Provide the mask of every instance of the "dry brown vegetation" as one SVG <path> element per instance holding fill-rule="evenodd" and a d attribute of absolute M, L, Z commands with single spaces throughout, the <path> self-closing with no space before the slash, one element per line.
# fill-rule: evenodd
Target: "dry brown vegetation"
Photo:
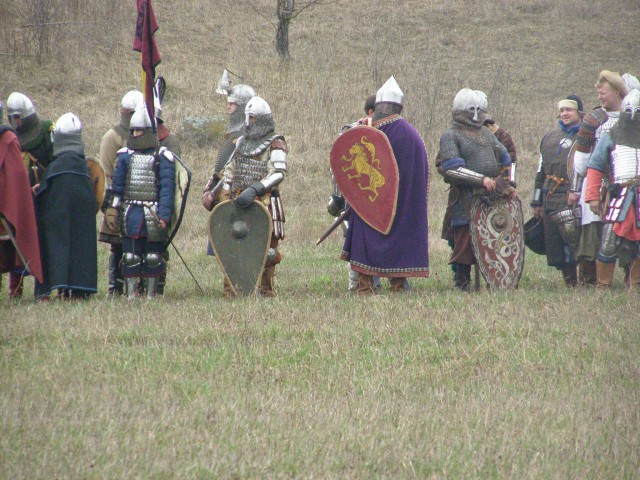
<path fill-rule="evenodd" d="M 589 110 L 597 105 L 593 84 L 601 68 L 639 74 L 637 53 L 640 4 L 634 0 L 612 0 L 597 11 L 589 1 L 348 0 L 306 10 L 290 27 L 291 61 L 281 64 L 274 50 L 275 30 L 242 0 L 154 0 L 160 30 L 156 36 L 163 59 L 157 71 L 169 84 L 163 112 L 168 126 L 180 135 L 183 117 L 224 113 L 224 101 L 213 91 L 224 66 L 238 73 L 272 105 L 278 127 L 290 144 L 290 174 L 284 190 L 288 232 L 280 274 L 280 298 L 270 302 L 222 302 L 219 270 L 204 253 L 206 215 L 197 198 L 215 159 L 215 149 L 183 143 L 183 156 L 193 171 L 194 193 L 176 243 L 209 294 L 202 299 L 173 254 L 167 296 L 150 305 L 96 299 L 81 305 L 7 304 L 5 290 L 0 295 L 0 478 L 127 478 L 402 477 L 631 478 L 639 476 L 638 292 L 627 295 L 618 284 L 611 294 L 564 290 L 559 275 L 530 253 L 519 292 L 461 297 L 450 290 L 446 243 L 438 239 L 446 191 L 436 174 L 430 184 L 430 203 L 432 279 L 415 282 L 415 294 L 400 298 L 384 294 L 365 303 L 345 295 L 345 269 L 336 259 L 341 242 L 336 234 L 318 249 L 311 246 L 330 221 L 324 207 L 329 191 L 327 154 L 340 126 L 360 116 L 363 102 L 393 73 L 406 93 L 405 115 L 422 134 L 433 159 L 440 133 L 447 128 L 452 97 L 464 85 L 487 92 L 493 117 L 511 132 L 519 149 L 520 193 L 526 205 L 531 194 L 539 140 L 555 121 L 555 101 L 570 93 L 580 94 Z M 0 7 L 0 98 L 18 90 L 32 97 L 42 117 L 54 119 L 71 110 L 84 121 L 87 153 L 97 154 L 100 137 L 117 119 L 118 102 L 126 91 L 140 85 L 138 54 L 131 51 L 135 11 L 133 3 L 110 0 L 2 0 Z M 100 246 L 101 290 L 106 290 L 106 248 Z M 263 11 L 275 6 L 275 0 L 251 1 Z"/>

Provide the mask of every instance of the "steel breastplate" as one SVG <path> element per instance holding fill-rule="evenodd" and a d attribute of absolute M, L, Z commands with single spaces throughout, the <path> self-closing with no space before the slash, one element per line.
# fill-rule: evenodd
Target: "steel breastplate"
<path fill-rule="evenodd" d="M 495 142 L 488 138 L 481 138 L 486 134 L 481 130 L 478 131 L 479 138 L 477 139 L 456 130 L 454 130 L 456 139 L 460 153 L 466 164 L 467 168 L 488 177 L 493 178 L 497 176 L 499 172 L 494 147 Z M 494 135 L 489 132 L 490 135 Z"/>
<path fill-rule="evenodd" d="M 235 166 L 232 189 L 244 189 L 263 179 L 268 173 L 268 160 L 269 150 L 265 150 L 263 153 L 257 156 L 246 156 L 238 153 L 235 159 Z"/>
<path fill-rule="evenodd" d="M 616 145 L 611 153 L 611 164 L 614 183 L 623 183 L 633 179 L 640 175 L 640 149 L 623 145 Z"/>
<path fill-rule="evenodd" d="M 156 160 L 154 155 L 135 153 L 131 156 L 125 184 L 124 199 L 127 201 L 148 202 L 152 202 L 156 201 L 156 175 L 155 168 Z"/>

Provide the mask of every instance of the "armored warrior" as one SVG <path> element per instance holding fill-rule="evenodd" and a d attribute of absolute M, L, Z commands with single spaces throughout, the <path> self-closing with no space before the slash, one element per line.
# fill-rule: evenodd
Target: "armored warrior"
<path fill-rule="evenodd" d="M 570 182 L 567 170 L 567 160 L 581 124 L 583 105 L 581 99 L 573 94 L 558 102 L 559 118 L 557 126 L 545 134 L 540 144 L 540 158 L 538 170 L 535 180 L 533 197 L 531 204 L 536 218 L 544 217 L 543 225 L 547 264 L 562 271 L 563 278 L 567 286 L 577 286 L 577 277 L 575 259 L 575 254 L 563 238 L 556 223 L 551 219 L 551 215 L 567 207 L 567 195 Z"/>
<path fill-rule="evenodd" d="M 630 288 L 640 288 L 640 200 L 640 90 L 634 89 L 623 99 L 619 121 L 609 131 L 602 134 L 588 164 L 586 183 L 585 198 L 593 212 L 600 212 L 600 185 L 604 177 L 610 172 L 609 199 L 603 219 L 604 223 L 601 243 L 598 255 L 598 266 L 602 264 L 606 268 L 598 268 L 597 288 L 605 289 L 611 287 L 616 257 L 624 252 L 629 260 L 629 270 L 627 281 Z"/>
<path fill-rule="evenodd" d="M 577 252 L 579 282 L 584 285 L 596 285 L 597 269 L 607 269 L 606 275 L 611 269 L 611 276 L 615 267 L 615 263 L 605 265 L 596 261 L 602 233 L 602 221 L 597 212 L 593 212 L 585 201 L 585 186 L 583 180 L 585 176 L 590 157 L 596 147 L 600 137 L 617 123 L 622 100 L 628 92 L 629 88 L 622 77 L 617 73 L 605 70 L 599 73 L 598 80 L 595 85 L 598 95 L 600 107 L 584 117 L 576 141 L 569 198 L 569 205 L 580 204 L 582 211 L 582 229 Z M 626 76 L 630 80 L 635 77 Z"/>
<path fill-rule="evenodd" d="M 278 249 L 279 241 L 285 238 L 284 224 L 285 220 L 279 188 L 287 173 L 287 161 L 288 147 L 284 137 L 275 133 L 275 124 L 270 106 L 263 98 L 255 96 L 246 103 L 245 112 L 244 134 L 238 140 L 234 151 L 223 172 L 223 186 L 218 195 L 220 201 L 235 199 L 235 205 L 240 208 L 246 208 L 255 200 L 261 202 L 268 208 L 273 224 L 273 232 L 263 272 L 260 279 L 259 293 L 264 296 L 275 296 L 275 266 L 281 261 L 282 256 Z M 234 297 L 233 289 L 225 276 L 224 285 L 224 293 L 226 297 Z"/>
<path fill-rule="evenodd" d="M 439 164 L 438 171 L 444 176 L 444 180 L 452 186 L 449 198 L 450 226 L 453 231 L 453 249 L 450 260 L 455 270 L 454 286 L 467 292 L 470 288 L 470 277 L 471 265 L 477 263 L 472 249 L 469 225 L 469 215 L 473 196 L 485 196 L 492 193 L 499 193 L 513 199 L 517 196 L 515 190 L 508 181 L 511 163 L 507 150 L 484 124 L 486 118 L 487 96 L 482 92 L 464 88 L 457 93 L 453 101 L 452 120 L 452 128 L 444 132 L 440 139 Z"/>
<path fill-rule="evenodd" d="M 232 88 L 227 83 L 217 90 L 227 95 L 227 109 L 229 116 L 229 122 L 227 130 L 224 136 L 223 142 L 218 152 L 214 166 L 212 175 L 204 189 L 202 198 L 203 204 L 208 211 L 213 209 L 215 194 L 211 192 L 219 183 L 221 174 L 235 149 L 237 139 L 244 133 L 245 112 L 246 106 L 250 99 L 257 95 L 251 86 L 241 84 L 237 85 Z M 209 254 L 213 253 L 209 247 Z"/>
<path fill-rule="evenodd" d="M 86 297 L 97 292 L 97 248 L 95 222 L 95 196 L 87 165 L 82 138 L 82 125 L 78 117 L 72 113 L 66 113 L 57 120 L 52 133 L 54 157 L 43 176 L 37 190 L 36 204 L 39 218 L 39 232 L 43 263 L 44 282 L 37 286 L 36 297 L 48 297 L 52 290 L 57 290 L 59 297 L 65 299 Z"/>
<path fill-rule="evenodd" d="M 21 148 L 24 159 L 28 169 L 30 183 L 32 187 L 39 183 L 47 167 L 52 160 L 53 154 L 53 146 L 50 133 L 53 128 L 53 123 L 49 120 L 41 120 L 31 100 L 23 94 L 18 92 L 14 92 L 7 98 L 7 113 L 9 122 L 16 132 Z M 23 288 L 23 277 L 15 272 L 10 272 L 10 291 L 12 297 L 21 297 Z"/>
<path fill-rule="evenodd" d="M 167 237 L 167 230 L 174 206 L 175 180 L 175 159 L 173 153 L 165 147 L 159 148 L 157 134 L 153 130 L 146 108 L 143 103 L 136 110 L 131 118 L 127 148 L 120 151 L 113 177 L 113 200 L 106 214 L 108 223 L 113 230 L 121 229 L 123 251 L 122 270 L 128 298 L 134 298 L 137 294 L 138 279 L 142 280 L 147 297 L 154 297 L 157 293 L 159 279 L 166 267 L 162 254 L 165 249 Z"/>
<path fill-rule="evenodd" d="M 374 293 L 373 276 L 390 278 L 391 292 L 403 292 L 409 289 L 408 277 L 429 277 L 427 196 L 428 174 L 427 152 L 423 140 L 415 128 L 399 114 L 403 111 L 404 94 L 393 76 L 377 91 L 372 127 L 382 131 L 388 140 L 393 156 L 382 161 L 390 162 L 395 157 L 398 175 L 397 201 L 392 221 L 386 234 L 371 226 L 368 221 L 353 210 L 349 217 L 349 224 L 340 258 L 351 263 L 351 268 L 359 274 L 356 293 L 363 295 Z"/>
<path fill-rule="evenodd" d="M 27 172 L 21 154 L 19 141 L 13 130 L 9 127 L 2 124 L 2 102 L 0 102 L 0 284 L 4 272 L 16 273 L 18 280 L 26 269 L 35 276 L 38 281 L 42 282 L 42 273 L 40 251 L 35 217 L 33 197 Z M 14 298 L 17 292 L 11 289 L 9 298 Z"/>
<path fill-rule="evenodd" d="M 129 137 L 130 120 L 137 107 L 144 102 L 143 94 L 136 90 L 131 90 L 124 95 L 121 101 L 119 123 L 113 126 L 102 138 L 100 146 L 99 160 L 105 171 L 107 182 L 107 189 L 102 209 L 105 214 L 107 209 L 111 204 L 113 199 L 112 181 L 119 150 L 125 146 Z M 123 293 L 123 282 L 121 267 L 122 249 L 119 225 L 115 232 L 110 229 L 105 216 L 102 223 L 98 238 L 99 241 L 110 244 L 108 283 L 108 291 L 110 295 Z"/>

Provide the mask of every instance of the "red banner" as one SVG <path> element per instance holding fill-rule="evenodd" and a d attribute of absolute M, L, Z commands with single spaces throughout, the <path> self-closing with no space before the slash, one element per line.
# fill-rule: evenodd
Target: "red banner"
<path fill-rule="evenodd" d="M 137 0 L 137 16 L 135 33 L 133 43 L 133 50 L 140 52 L 141 56 L 142 72 L 142 86 L 149 116 L 155 131 L 154 101 L 153 90 L 155 78 L 155 67 L 160 63 L 161 59 L 160 54 L 155 41 L 154 34 L 158 29 L 158 25 L 155 18 L 150 0 Z"/>

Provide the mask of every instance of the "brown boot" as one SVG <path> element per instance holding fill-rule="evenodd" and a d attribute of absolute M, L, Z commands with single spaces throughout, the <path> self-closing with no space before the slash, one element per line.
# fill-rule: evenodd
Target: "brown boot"
<path fill-rule="evenodd" d="M 578 280 L 580 285 L 585 286 L 595 286 L 597 281 L 596 272 L 596 267 L 595 262 L 587 260 L 580 260 L 578 263 Z"/>
<path fill-rule="evenodd" d="M 631 289 L 635 289 L 640 288 L 640 258 L 636 258 L 628 265 L 628 287 Z"/>
<path fill-rule="evenodd" d="M 14 272 L 10 272 L 9 279 L 9 299 L 17 299 L 22 297 L 23 291 L 23 277 L 21 274 Z"/>
<path fill-rule="evenodd" d="M 261 296 L 270 297 L 276 297 L 275 284 L 275 265 L 271 265 L 273 266 L 266 267 L 263 272 L 260 281 L 259 292 Z"/>
<path fill-rule="evenodd" d="M 360 273 L 358 281 L 358 286 L 356 290 L 356 294 L 361 295 L 370 295 L 375 293 L 372 280 L 372 276 Z"/>
<path fill-rule="evenodd" d="M 569 287 L 576 287 L 577 283 L 577 271 L 575 265 L 564 265 L 562 268 L 562 273 L 565 284 Z"/>
<path fill-rule="evenodd" d="M 597 277 L 596 288 L 600 290 L 608 289 L 611 287 L 615 270 L 615 263 L 605 263 L 598 260 L 596 262 L 596 273 Z"/>

